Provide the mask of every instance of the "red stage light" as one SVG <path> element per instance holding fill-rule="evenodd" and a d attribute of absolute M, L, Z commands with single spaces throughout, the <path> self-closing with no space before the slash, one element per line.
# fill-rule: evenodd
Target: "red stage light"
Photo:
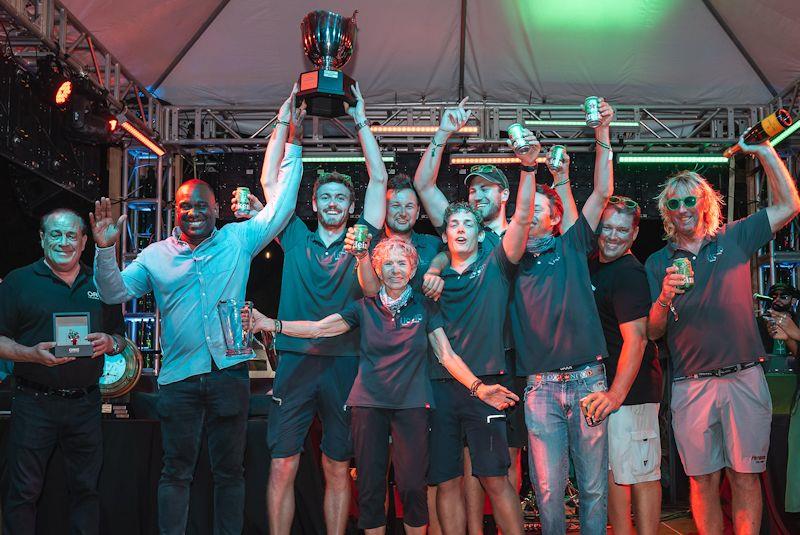
<path fill-rule="evenodd" d="M 118 116 L 123 120 L 119 125 L 146 147 L 158 156 L 163 156 L 166 152 L 166 151 L 125 119 L 122 118 L 125 116 Z"/>
<path fill-rule="evenodd" d="M 55 103 L 60 106 L 65 105 L 68 101 L 72 93 L 73 88 L 72 81 L 66 80 L 60 83 L 57 88 L 55 95 Z"/>
<path fill-rule="evenodd" d="M 109 129 L 111 132 L 115 131 L 118 125 L 118 123 L 117 119 L 110 119 L 108 122 Z"/>

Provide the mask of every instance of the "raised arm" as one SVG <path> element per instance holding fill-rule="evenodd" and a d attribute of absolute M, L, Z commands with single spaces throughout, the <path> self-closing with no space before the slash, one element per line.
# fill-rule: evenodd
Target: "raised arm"
<path fill-rule="evenodd" d="M 277 194 L 278 180 L 278 175 L 284 153 L 284 147 L 296 113 L 295 98 L 298 88 L 296 82 L 288 99 L 281 106 L 278 112 L 277 121 L 269 140 L 264 156 L 260 178 L 260 182 L 267 202 Z M 292 140 L 292 143 L 300 144 L 300 140 Z M 299 135 L 302 136 L 302 128 Z"/>
<path fill-rule="evenodd" d="M 429 341 L 438 360 L 454 378 L 467 388 L 474 392 L 476 396 L 484 402 L 499 410 L 503 410 L 515 404 L 520 399 L 515 394 L 499 384 L 491 385 L 485 385 L 473 374 L 461 357 L 454 352 L 443 328 L 437 328 L 428 335 Z"/>
<path fill-rule="evenodd" d="M 115 221 L 111 214 L 111 200 L 104 197 L 95 202 L 95 212 L 89 214 L 90 222 L 94 240 L 96 245 L 94 264 L 94 281 L 101 299 L 106 304 L 119 304 L 148 293 L 152 288 L 146 267 L 141 254 L 128 266 L 121 272 L 116 257 L 116 245 L 127 215 L 122 215 Z"/>
<path fill-rule="evenodd" d="M 549 157 L 547 161 L 547 166 L 553 179 L 552 187 L 556 192 L 562 203 L 563 209 L 563 213 L 560 226 L 561 234 L 564 234 L 578 219 L 578 211 L 571 187 L 569 166 L 571 160 L 569 155 L 565 149 L 562 166 L 556 169 L 551 167 Z"/>
<path fill-rule="evenodd" d="M 526 170 L 521 168 L 515 211 L 502 239 L 502 244 L 506 255 L 511 263 L 517 264 L 524 254 L 534 210 L 533 206 L 535 191 L 535 171 Z M 531 150 L 524 154 L 517 153 L 523 167 L 535 168 L 541 145 L 530 131 L 524 130 L 524 138 Z"/>
<path fill-rule="evenodd" d="M 738 143 L 744 153 L 756 156 L 759 160 L 765 172 L 771 195 L 771 203 L 766 209 L 771 231 L 775 233 L 786 225 L 800 213 L 800 199 L 795 181 L 783 161 L 769 142 L 756 145 L 746 145 L 741 137 Z"/>
<path fill-rule="evenodd" d="M 601 123 L 595 130 L 595 138 L 596 142 L 595 151 L 594 185 L 593 190 L 583 207 L 582 212 L 592 230 L 596 230 L 608 199 L 613 195 L 613 154 L 610 143 L 610 124 L 613 118 L 614 109 L 603 99 L 600 105 Z"/>
<path fill-rule="evenodd" d="M 369 180 L 365 194 L 363 218 L 375 228 L 381 228 L 384 224 L 386 209 L 386 193 L 388 178 L 388 174 L 380 152 L 380 148 L 368 124 L 365 109 L 365 103 L 357 82 L 351 89 L 356 99 L 356 106 L 346 108 L 347 113 L 353 118 L 366 163 Z"/>
<path fill-rule="evenodd" d="M 355 257 L 357 262 L 357 277 L 364 296 L 374 296 L 378 294 L 381 286 L 381 282 L 376 273 L 372 265 L 369 245 L 373 238 L 372 234 L 368 234 L 367 241 L 367 248 L 363 251 L 355 251 L 354 247 L 355 241 L 354 227 L 350 227 L 347 231 L 344 242 L 344 247 L 347 252 Z"/>
<path fill-rule="evenodd" d="M 469 98 L 465 97 L 456 108 L 445 109 L 439 127 L 425 151 L 416 170 L 413 182 L 416 191 L 425 210 L 428 215 L 433 226 L 438 229 L 442 226 L 444 213 L 449 203 L 442 191 L 435 185 L 447 141 L 452 135 L 467 123 L 472 112 L 464 108 Z"/>
<path fill-rule="evenodd" d="M 288 336 L 300 338 L 311 338 L 334 337 L 345 333 L 350 330 L 350 326 L 345 322 L 340 314 L 333 314 L 317 321 L 281 321 L 266 317 L 258 311 L 253 308 L 253 317 L 254 321 L 253 328 L 254 333 L 264 331 L 272 333 L 280 333 Z"/>

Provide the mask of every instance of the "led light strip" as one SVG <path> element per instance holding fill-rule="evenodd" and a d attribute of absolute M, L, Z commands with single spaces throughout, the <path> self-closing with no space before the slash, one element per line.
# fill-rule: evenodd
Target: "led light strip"
<path fill-rule="evenodd" d="M 163 156 L 166 152 L 166 151 L 133 126 L 130 122 L 122 121 L 120 126 L 135 138 L 159 157 Z"/>
<path fill-rule="evenodd" d="M 589 128 L 584 120 L 526 120 L 525 122 L 526 126 L 535 126 L 544 127 L 551 126 L 556 127 L 560 126 L 573 127 L 584 127 Z M 611 127 L 618 127 L 637 128 L 640 126 L 638 122 L 634 121 L 612 121 L 610 124 Z"/>
<path fill-rule="evenodd" d="M 451 165 L 494 164 L 492 165 L 513 164 L 520 164 L 520 159 L 516 157 L 469 156 L 452 155 L 450 161 Z M 537 163 L 545 163 L 547 159 L 543 156 L 539 156 L 536 160 Z"/>
<path fill-rule="evenodd" d="M 800 128 L 800 120 L 796 120 L 793 124 L 781 133 L 771 140 L 771 145 L 775 146 L 791 135 Z"/>
<path fill-rule="evenodd" d="M 440 128 L 434 125 L 424 126 L 394 126 L 374 125 L 369 128 L 375 134 L 395 134 L 400 135 L 423 134 L 433 134 Z M 460 134 L 478 134 L 478 126 L 464 126 L 455 133 Z"/>
<path fill-rule="evenodd" d="M 302 159 L 303 163 L 362 163 L 366 161 L 364 156 L 304 156 Z M 383 162 L 391 163 L 395 162 L 395 156 L 382 156 L 381 158 Z"/>
<path fill-rule="evenodd" d="M 730 159 L 723 156 L 703 155 L 618 155 L 618 163 L 728 163 Z"/>

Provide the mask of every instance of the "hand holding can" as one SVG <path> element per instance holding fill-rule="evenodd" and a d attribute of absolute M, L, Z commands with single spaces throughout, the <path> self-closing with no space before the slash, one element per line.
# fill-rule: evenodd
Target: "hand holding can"
<path fill-rule="evenodd" d="M 525 154 L 529 152 L 532 147 L 525 139 L 525 129 L 520 123 L 513 123 L 508 128 L 508 135 L 512 144 L 512 148 L 516 154 Z"/>
<path fill-rule="evenodd" d="M 236 206 L 235 215 L 242 217 L 241 216 L 249 214 L 250 208 L 250 203 L 249 198 L 250 192 L 249 188 L 245 187 L 237 187 L 235 192 L 235 196 L 237 204 Z"/>
<path fill-rule="evenodd" d="M 673 265 L 677 270 L 676 273 L 684 277 L 684 283 L 676 288 L 686 291 L 692 289 L 694 285 L 694 274 L 691 262 L 688 258 L 682 257 L 674 260 Z"/>
<path fill-rule="evenodd" d="M 600 103 L 600 98 L 596 96 L 591 96 L 586 98 L 583 106 L 586 116 L 586 125 L 592 128 L 596 128 L 601 124 Z"/>

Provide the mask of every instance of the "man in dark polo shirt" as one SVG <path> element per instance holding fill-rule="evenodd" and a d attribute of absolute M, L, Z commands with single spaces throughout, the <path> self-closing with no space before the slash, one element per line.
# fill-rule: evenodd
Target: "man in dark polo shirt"
<path fill-rule="evenodd" d="M 412 244 L 416 249 L 419 260 L 419 264 L 410 284 L 416 291 L 421 289 L 423 278 L 432 260 L 441 249 L 443 244 L 438 236 L 417 233 L 413 229 L 418 219 L 420 212 L 419 199 L 408 174 L 399 173 L 388 179 L 386 198 L 386 219 L 385 224 L 379 235 L 370 241 L 370 251 L 374 250 L 378 243 L 385 238 L 396 237 Z M 364 295 L 376 295 L 380 288 L 380 280 L 373 270 L 363 269 L 359 270 L 360 282 Z M 349 230 L 345 242 L 349 246 L 353 245 L 352 230 Z"/>
<path fill-rule="evenodd" d="M 452 203 L 444 213 L 445 236 L 451 263 L 441 274 L 445 282 L 440 304 L 446 331 L 455 351 L 485 384 L 505 383 L 510 387 L 509 364 L 506 358 L 504 334 L 510 287 L 515 267 L 523 253 L 532 215 L 535 162 L 540 144 L 528 133 L 535 150 L 520 156 L 523 160 L 515 214 L 499 244 L 494 247 L 478 247 L 485 237 L 480 212 L 472 206 L 464 203 Z M 462 483 L 464 472 L 463 459 L 463 438 L 465 434 L 471 460 L 472 474 L 477 477 L 490 498 L 496 523 L 505 534 L 520 533 L 522 528 L 518 497 L 508 477 L 509 459 L 505 414 L 489 408 L 465 395 L 460 386 L 442 366 L 433 363 L 431 373 L 436 408 L 431 417 L 431 465 L 429 471 L 429 483 L 437 486 L 437 513 L 447 532 L 462 533 L 466 527 Z"/>
<path fill-rule="evenodd" d="M 349 467 L 353 451 L 348 417 L 344 407 L 358 369 L 358 330 L 331 338 L 301 339 L 278 334 L 275 342 L 280 357 L 274 385 L 268 430 L 268 442 L 271 452 L 271 465 L 268 488 L 268 508 L 271 534 L 288 535 L 294 514 L 294 481 L 304 440 L 315 414 L 319 414 L 323 425 L 322 464 L 326 487 L 324 509 L 328 534 L 343 534 L 346 526 L 350 495 Z M 339 311 L 362 295 L 355 269 L 371 269 L 367 255 L 358 261 L 344 250 L 344 238 L 349 216 L 355 209 L 354 189 L 350 177 L 334 172 L 319 177 L 315 183 L 312 201 L 318 224 L 314 233 L 296 216 L 277 237 L 285 256 L 278 317 L 288 320 L 319 320 Z M 367 225 L 371 234 L 377 236 L 385 218 L 387 173 L 376 141 L 367 125 L 364 101 L 357 86 L 353 89 L 358 103 L 347 111 L 353 117 L 365 157 L 369 179 L 360 223 Z M 269 196 L 269 184 L 264 184 L 265 192 Z"/>
<path fill-rule="evenodd" d="M 16 361 L 14 370 L 15 384 L 8 454 L 9 489 L 4 508 L 4 530 L 15 535 L 36 533 L 36 505 L 43 487 L 46 467 L 55 448 L 59 447 L 63 455 L 70 494 L 70 525 L 65 531 L 89 534 L 99 532 L 99 504 L 98 481 L 102 463 L 101 398 L 97 384 L 104 364 L 103 354 L 117 354 L 124 346 L 124 325 L 120 306 L 103 305 L 93 281 L 91 269 L 79 262 L 87 241 L 86 225 L 78 214 L 68 209 L 56 209 L 41 218 L 40 234 L 44 257 L 33 264 L 12 271 L 0 286 L 0 357 Z M 89 313 L 89 336 L 93 353 L 91 358 L 56 358 L 49 351 L 54 345 L 53 313 Z"/>
<path fill-rule="evenodd" d="M 584 205 L 578 221 L 563 235 L 558 232 L 563 210 L 558 194 L 549 186 L 537 185 L 534 216 L 526 252 L 521 261 L 512 293 L 510 315 L 517 357 L 516 374 L 527 377 L 525 413 L 529 444 L 529 468 L 544 532 L 551 534 L 565 533 L 564 497 L 570 454 L 575 468 L 580 498 L 580 525 L 582 534 L 605 534 L 608 454 L 605 432 L 606 421 L 591 427 L 582 414 L 581 400 L 592 392 L 606 390 L 605 372 L 599 360 L 607 356 L 604 337 L 591 287 L 587 256 L 594 246 L 594 234 L 606 203 L 613 190 L 609 126 L 614 113 L 604 100 L 600 106 L 601 124 L 595 129 L 596 153 L 593 191 Z"/>
<path fill-rule="evenodd" d="M 605 364 L 609 391 L 590 394 L 586 399 L 587 403 L 597 399 L 599 418 L 608 417 L 609 468 L 609 519 L 615 533 L 640 533 L 649 535 L 658 533 L 661 499 L 660 468 L 661 453 L 658 417 L 662 390 L 662 373 L 655 344 L 647 340 L 646 323 L 650 306 L 649 288 L 644 268 L 630 250 L 638 234 L 641 211 L 639 204 L 627 197 L 612 196 L 604 212 L 600 224 L 597 258 L 593 258 L 590 267 L 595 299 L 607 345 L 609 357 Z M 631 521 L 632 503 L 635 514 L 636 530 Z"/>
<path fill-rule="evenodd" d="M 759 473 L 764 471 L 769 444 L 771 416 L 771 399 L 758 358 L 764 354 L 752 309 L 750 257 L 778 231 L 800 213 L 800 200 L 795 183 L 781 159 L 769 143 L 749 146 L 739 142 L 742 152 L 758 157 L 766 175 L 772 197 L 772 204 L 746 218 L 722 225 L 721 196 L 697 173 L 684 171 L 668 179 L 658 199 L 668 245 L 651 255 L 645 264 L 653 302 L 649 316 L 648 335 L 652 341 L 665 336 L 674 367 L 671 403 L 673 428 L 677 445 L 685 471 L 690 477 L 691 502 L 695 521 L 701 533 L 722 533 L 723 521 L 719 498 L 720 475 L 724 468 L 731 485 L 735 533 L 758 533 L 762 507 Z M 676 258 L 687 258 L 693 267 L 694 287 L 685 291 L 680 288 L 687 281 L 671 266 Z"/>

